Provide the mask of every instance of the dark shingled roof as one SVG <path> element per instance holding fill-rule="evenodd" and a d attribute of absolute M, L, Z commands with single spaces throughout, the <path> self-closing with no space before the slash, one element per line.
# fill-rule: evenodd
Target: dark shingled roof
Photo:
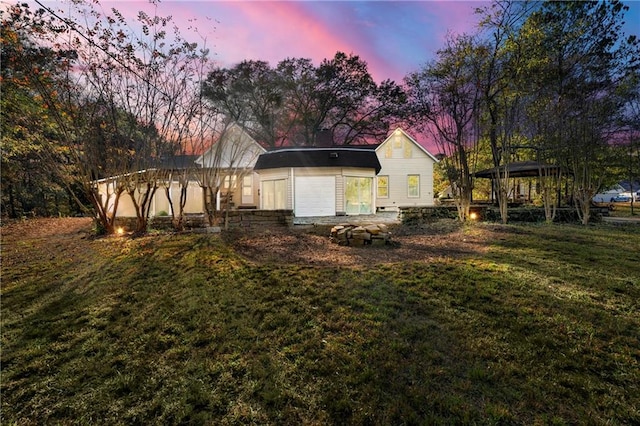
<path fill-rule="evenodd" d="M 540 176 L 540 172 L 543 171 L 543 173 L 552 175 L 558 173 L 562 169 L 558 166 L 541 163 L 534 161 L 522 161 L 520 162 L 513 162 L 508 165 L 508 176 L 512 178 L 521 177 L 536 177 Z M 479 171 L 471 175 L 477 178 L 491 178 L 495 177 L 498 171 L 496 168 Z M 499 167 L 500 176 L 504 175 L 503 167 Z"/>
<path fill-rule="evenodd" d="M 199 158 L 199 155 L 172 155 L 174 156 L 166 157 L 162 158 L 160 163 L 159 168 L 166 169 L 180 169 L 193 168 L 197 167 L 195 160 Z"/>
<path fill-rule="evenodd" d="M 256 170 L 260 170 L 278 168 L 301 167 L 348 167 L 371 168 L 375 169 L 377 175 L 381 169 L 381 166 L 375 151 L 371 149 L 335 147 L 330 148 L 291 148 L 268 152 L 260 155 L 254 168 Z"/>

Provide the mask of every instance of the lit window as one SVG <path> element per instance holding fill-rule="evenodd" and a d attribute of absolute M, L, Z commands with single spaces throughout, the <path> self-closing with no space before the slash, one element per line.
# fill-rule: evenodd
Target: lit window
<path fill-rule="evenodd" d="M 409 140 L 405 140 L 404 143 L 404 158 L 412 158 L 412 145 L 413 145 Z"/>
<path fill-rule="evenodd" d="M 247 176 L 243 177 L 243 181 L 242 192 L 243 196 L 252 196 L 252 189 L 253 177 L 249 175 L 250 176 Z"/>
<path fill-rule="evenodd" d="M 397 132 L 394 136 L 394 148 L 401 148 L 402 146 L 402 138 L 400 134 L 398 133 Z"/>
<path fill-rule="evenodd" d="M 407 181 L 408 187 L 408 197 L 411 198 L 418 198 L 420 195 L 419 187 L 420 185 L 420 176 L 418 175 L 408 175 Z"/>
<path fill-rule="evenodd" d="M 236 176 L 234 175 L 232 176 L 225 176 L 223 183 L 223 188 L 226 189 L 232 188 L 233 190 L 236 186 Z"/>
<path fill-rule="evenodd" d="M 385 157 L 388 158 L 392 158 L 393 156 L 393 148 L 391 143 L 389 141 L 386 145 L 385 150 Z"/>
<path fill-rule="evenodd" d="M 389 194 L 388 193 L 389 176 L 378 176 L 377 179 L 377 197 L 380 198 L 388 198 Z"/>

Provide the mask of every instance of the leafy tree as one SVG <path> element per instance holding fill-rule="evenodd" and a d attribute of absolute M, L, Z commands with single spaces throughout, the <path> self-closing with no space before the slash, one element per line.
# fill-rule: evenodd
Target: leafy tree
<path fill-rule="evenodd" d="M 605 161 L 610 150 L 609 142 L 616 129 L 616 122 L 622 106 L 618 91 L 622 79 L 638 66 L 637 43 L 635 37 L 624 38 L 621 30 L 623 17 L 627 7 L 618 1 L 608 2 L 547 2 L 529 16 L 521 33 L 521 42 L 527 47 L 528 61 L 526 72 L 528 84 L 530 126 L 536 129 L 538 148 L 567 168 L 573 177 L 572 197 L 583 223 L 588 223 L 590 216 L 590 203 L 593 196 L 601 188 L 606 176 Z"/>
<path fill-rule="evenodd" d="M 205 95 L 217 109 L 227 117 L 236 121 L 245 123 L 246 131 L 259 142 L 271 148 L 288 144 L 313 146 L 322 143 L 319 139 L 330 133 L 332 140 L 339 144 L 365 143 L 371 139 L 385 136 L 391 124 L 401 117 L 401 107 L 405 99 L 404 90 L 389 79 L 377 85 L 370 76 L 366 63 L 357 56 L 337 52 L 333 59 L 326 59 L 316 68 L 309 59 L 292 58 L 281 61 L 274 69 L 263 61 L 244 61 L 229 69 L 217 69 L 210 73 L 203 86 Z"/>
<path fill-rule="evenodd" d="M 409 75 L 405 81 L 408 88 L 411 112 L 414 121 L 426 120 L 426 130 L 430 131 L 444 156 L 442 164 L 452 189 L 460 221 L 468 219 L 474 184 L 471 175 L 471 155 L 478 148 L 477 116 L 479 108 L 479 94 L 475 78 L 473 57 L 472 52 L 474 48 L 473 40 L 467 36 L 449 38 L 445 48 L 438 51 L 436 60 L 426 66 L 420 71 Z"/>
<path fill-rule="evenodd" d="M 488 139 L 495 172 L 492 180 L 501 215 L 502 222 L 506 223 L 508 218 L 509 166 L 515 153 L 514 140 L 518 140 L 517 146 L 524 141 L 519 136 L 522 119 L 524 94 L 518 86 L 525 55 L 517 38 L 517 32 L 523 20 L 530 12 L 530 3 L 506 1 L 493 3 L 488 7 L 476 11 L 483 15 L 480 24 L 480 34 L 485 36 L 472 53 L 475 57 L 475 72 L 480 94 L 480 104 L 481 110 L 479 124 L 482 135 Z"/>
<path fill-rule="evenodd" d="M 262 141 L 267 146 L 274 147 L 279 145 L 283 136 L 279 126 L 282 120 L 282 89 L 278 83 L 276 72 L 270 68 L 267 62 L 246 60 L 229 69 L 218 68 L 211 71 L 203 84 L 203 93 L 205 97 L 231 120 L 240 123 L 246 123 L 246 130 L 254 139 Z"/>
<path fill-rule="evenodd" d="M 74 58 L 75 52 L 57 51 L 49 47 L 43 47 L 36 44 L 34 38 L 48 23 L 41 12 L 32 12 L 25 6 L 16 5 L 1 13 L 2 19 L 0 41 L 2 72 L 1 120 L 2 180 L 2 211 L 13 218 L 29 212 L 41 215 L 77 213 L 78 207 L 66 185 L 69 177 L 63 174 L 60 166 L 65 160 L 65 151 L 54 142 L 61 139 L 60 131 L 45 100 L 39 94 L 38 87 L 46 87 L 49 92 L 56 93 L 59 87 L 59 74 L 64 70 L 67 63 Z"/>

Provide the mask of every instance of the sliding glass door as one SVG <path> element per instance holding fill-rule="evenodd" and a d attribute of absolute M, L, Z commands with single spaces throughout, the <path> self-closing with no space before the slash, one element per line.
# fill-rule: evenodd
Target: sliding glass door
<path fill-rule="evenodd" d="M 345 177 L 345 210 L 348 215 L 368 214 L 372 214 L 372 198 L 373 178 L 363 177 Z"/>

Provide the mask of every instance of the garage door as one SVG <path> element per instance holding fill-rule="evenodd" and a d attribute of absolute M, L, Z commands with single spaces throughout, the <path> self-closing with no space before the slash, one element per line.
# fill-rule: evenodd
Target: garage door
<path fill-rule="evenodd" d="M 316 176 L 312 177 L 296 177 L 295 182 L 295 216 L 299 217 L 322 216 L 335 216 L 336 212 L 335 208 L 336 200 L 335 177 L 331 176 Z"/>

